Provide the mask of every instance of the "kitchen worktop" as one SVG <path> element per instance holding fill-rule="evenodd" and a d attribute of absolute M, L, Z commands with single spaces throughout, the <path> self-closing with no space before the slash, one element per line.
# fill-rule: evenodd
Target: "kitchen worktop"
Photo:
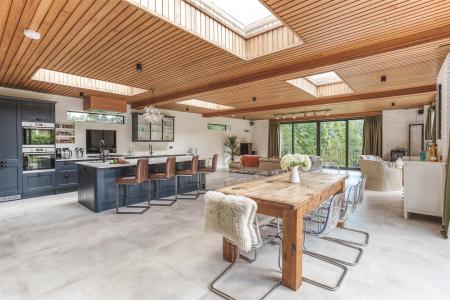
<path fill-rule="evenodd" d="M 177 156 L 175 157 L 184 156 L 192 156 L 192 154 L 182 153 L 184 154 L 151 154 L 153 155 L 147 154 L 125 155 L 120 155 L 112 154 L 111 156 L 107 157 L 106 156 L 106 160 L 112 160 L 116 158 L 119 158 L 127 160 L 133 159 L 148 158 L 158 158 L 172 156 Z M 103 159 L 98 156 L 93 157 L 89 156 L 84 156 L 82 157 L 74 157 L 67 159 L 58 159 L 55 161 L 63 161 L 61 162 L 68 161 L 76 162 L 89 161 L 98 161 Z"/>
<path fill-rule="evenodd" d="M 166 162 L 166 158 L 170 156 L 177 156 L 177 162 L 187 162 L 192 160 L 192 154 L 167 154 L 165 155 L 155 155 L 149 156 L 151 155 L 143 156 L 128 156 L 122 157 L 129 163 L 125 164 L 112 164 L 108 161 L 104 162 L 100 161 L 97 157 L 95 162 L 91 161 L 81 161 L 75 162 L 79 165 L 100 169 L 115 168 L 122 168 L 126 167 L 135 166 L 140 158 L 149 158 L 149 164 L 161 164 Z"/>

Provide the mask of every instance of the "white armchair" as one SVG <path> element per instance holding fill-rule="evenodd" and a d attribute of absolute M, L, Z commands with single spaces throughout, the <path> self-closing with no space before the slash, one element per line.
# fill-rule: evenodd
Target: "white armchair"
<path fill-rule="evenodd" d="M 361 155 L 360 158 L 360 162 L 359 162 L 362 175 L 367 175 L 366 189 L 370 190 L 379 191 L 400 191 L 402 188 L 402 170 L 395 167 L 393 163 L 383 161 L 380 157 L 371 155 Z"/>

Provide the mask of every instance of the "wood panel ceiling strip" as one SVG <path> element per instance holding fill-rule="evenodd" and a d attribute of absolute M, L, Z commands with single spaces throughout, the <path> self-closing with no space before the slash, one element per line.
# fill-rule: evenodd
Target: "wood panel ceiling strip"
<path fill-rule="evenodd" d="M 21 72 L 16 74 L 15 80 L 21 80 L 24 78 L 29 79 L 38 67 L 42 65 L 43 60 L 54 51 L 57 46 L 81 17 L 94 1 L 92 0 L 88 0 L 81 2 L 81 0 L 75 0 L 71 1 L 69 0 L 67 4 L 55 20 L 47 33 L 39 42 L 39 45 L 30 57 L 27 64 L 19 71 Z"/>
<path fill-rule="evenodd" d="M 361 94 L 355 94 L 333 97 L 317 98 L 313 100 L 293 102 L 292 103 L 278 104 L 263 106 L 226 110 L 203 114 L 204 117 L 209 117 L 229 115 L 263 111 L 283 109 L 300 107 L 321 105 L 338 103 L 342 103 L 372 99 L 391 97 L 426 93 L 435 92 L 437 86 L 433 85 L 429 85 L 425 86 L 420 86 L 411 88 L 383 91 Z"/>
<path fill-rule="evenodd" d="M 14 34 L 17 30 L 26 2 L 26 0 L 19 0 L 13 2 L 9 11 L 5 29 L 0 43 L 0 59 L 1 57 L 0 65 L 0 69 L 3 69 L 3 66 L 9 63 L 6 61 L 6 57 L 15 36 Z"/>
<path fill-rule="evenodd" d="M 134 22 L 139 22 L 137 21 L 143 14 L 143 12 L 137 11 L 132 7 L 126 7 L 126 9 L 109 24 L 113 27 L 100 39 L 96 38 L 91 40 L 83 47 L 78 47 L 78 49 L 75 49 L 68 55 L 57 64 L 55 66 L 55 70 L 68 70 L 65 72 L 72 72 L 72 68 L 76 65 L 78 65 L 74 62 L 80 61 L 84 61 L 90 56 L 97 51 L 101 52 L 100 47 L 111 41 L 115 37 L 119 35 L 124 28 L 133 27 Z M 112 42 L 110 46 L 115 45 Z"/>
<path fill-rule="evenodd" d="M 33 41 L 32 39 L 24 37 L 21 42 L 19 47 L 13 55 L 12 59 L 8 59 L 10 63 L 8 68 L 3 68 L 0 73 L 0 82 L 8 82 L 23 58 L 25 54 L 29 49 L 32 45 L 37 43 L 37 41 Z M 54 1 L 48 0 L 41 0 L 34 14 L 30 23 L 26 28 L 32 29 L 37 31 L 41 26 L 41 25 L 48 13 Z M 23 32 L 18 32 L 15 34 L 20 34 Z"/>
<path fill-rule="evenodd" d="M 97 22 L 101 20 L 106 17 L 111 10 L 119 4 L 118 0 L 112 0 L 114 1 L 98 2 L 94 2 L 89 8 L 79 19 L 74 25 L 66 34 L 56 46 L 54 50 L 47 55 L 42 61 L 42 65 L 49 66 L 53 60 L 57 59 L 57 56 L 61 54 L 67 55 L 68 51 L 82 41 L 83 38 L 96 26 Z M 36 71 L 32 71 L 28 76 L 33 76 L 31 75 Z"/>
<path fill-rule="evenodd" d="M 6 34 L 5 31 L 7 30 L 6 26 L 10 12 L 12 5 L 12 0 L 4 0 L 6 1 L 2 1 L 2 9 L 0 9 L 0 47 L 1 47 L 4 34 Z M 1 66 L 1 61 L 0 64 Z M 1 59 L 1 55 L 0 57 Z"/>
<path fill-rule="evenodd" d="M 23 7 L 28 9 L 23 9 L 12 38 L 8 48 L 7 49 L 6 55 L 0 54 L 0 56 L 4 58 L 2 64 L 0 68 L 0 82 L 2 82 L 4 77 L 12 62 L 15 56 L 17 56 L 20 46 L 24 42 L 30 42 L 31 40 L 23 35 L 25 29 L 29 28 L 31 22 L 35 13 L 39 6 L 41 1 L 39 0 L 34 1 L 28 0 Z"/>
<path fill-rule="evenodd" d="M 52 5 L 47 13 L 43 22 L 38 28 L 38 30 L 41 34 L 41 40 L 33 42 L 28 46 L 26 51 L 23 56 L 19 61 L 17 66 L 15 70 L 11 75 L 7 83 L 12 86 L 18 86 L 20 81 L 24 80 L 24 78 L 19 76 L 20 72 L 29 64 L 30 60 L 38 49 L 43 49 L 48 43 L 49 37 L 47 36 L 58 30 L 52 26 L 59 17 L 63 14 L 63 10 L 66 6 L 66 8 L 71 7 L 69 2 L 66 0 L 62 0 L 60 1 L 53 1 Z"/>
<path fill-rule="evenodd" d="M 82 52 L 75 58 L 71 60 L 71 64 L 64 66 L 64 69 L 71 73 L 80 73 L 83 68 L 89 69 L 88 64 L 91 64 L 98 59 L 102 59 L 109 54 L 115 49 L 124 45 L 127 39 L 131 39 L 148 28 L 153 28 L 152 26 L 157 23 L 156 19 L 144 16 L 144 15 L 137 12 L 128 20 L 128 19 L 123 22 L 112 32 L 99 41 L 96 40 L 96 45 L 84 52 Z M 80 60 L 83 63 L 76 63 Z"/>
<path fill-rule="evenodd" d="M 442 39 L 450 37 L 450 26 L 444 26 L 421 32 L 395 39 L 386 41 L 382 43 L 377 43 L 336 54 L 334 54 L 313 59 L 304 62 L 294 63 L 290 65 L 276 68 L 270 70 L 236 78 L 226 81 L 219 82 L 200 87 L 194 88 L 156 98 L 155 102 L 162 102 L 191 95 L 209 91 L 216 90 L 244 83 L 266 79 L 273 77 L 285 75 L 314 68 L 340 63 L 392 51 Z M 134 103 L 134 107 L 142 106 L 146 104 L 145 100 L 138 103 Z"/>
<path fill-rule="evenodd" d="M 128 15 L 124 13 L 128 6 L 123 2 L 119 2 L 111 1 L 94 16 L 89 25 L 91 25 L 83 33 L 77 34 L 77 38 L 72 41 L 46 65 L 46 68 L 52 70 L 58 70 L 57 65 L 71 57 L 75 54 L 84 50 L 82 49 L 88 49 L 88 45 L 100 37 L 103 37 L 103 32 L 108 26 L 112 27 L 112 25 L 119 20 L 124 20 Z"/>

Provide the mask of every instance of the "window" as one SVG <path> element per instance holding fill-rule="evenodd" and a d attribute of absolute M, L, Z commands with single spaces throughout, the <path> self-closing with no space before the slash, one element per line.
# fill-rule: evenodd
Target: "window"
<path fill-rule="evenodd" d="M 208 123 L 207 128 L 209 129 L 207 130 L 222 131 L 226 131 L 227 129 L 227 125 L 219 124 L 214 124 Z"/>
<path fill-rule="evenodd" d="M 118 115 L 102 113 L 84 112 L 80 112 L 68 111 L 67 114 L 67 118 L 69 121 L 82 122 L 94 122 L 99 123 L 120 124 L 124 124 L 125 122 L 125 117 L 122 115 Z"/>
<path fill-rule="evenodd" d="M 187 100 L 176 102 L 178 104 L 202 108 L 213 110 L 223 110 L 235 108 L 230 106 L 215 103 L 196 99 L 189 99 L 191 100 Z"/>
<path fill-rule="evenodd" d="M 337 163 L 342 168 L 359 168 L 359 157 L 362 152 L 363 119 L 350 119 L 348 120 L 325 121 L 309 122 L 287 123 L 280 124 L 280 151 L 281 155 L 292 153 L 308 154 L 321 156 L 322 161 L 333 162 Z"/>
<path fill-rule="evenodd" d="M 328 85 L 337 83 L 341 83 L 344 81 L 333 71 L 329 72 L 314 75 L 308 76 L 305 78 L 315 85 L 318 86 Z"/>

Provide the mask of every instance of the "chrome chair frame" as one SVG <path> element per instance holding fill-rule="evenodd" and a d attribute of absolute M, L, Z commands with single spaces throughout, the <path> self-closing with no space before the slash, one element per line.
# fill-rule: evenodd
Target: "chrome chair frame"
<path fill-rule="evenodd" d="M 354 185 L 349 188 L 349 192 L 347 193 L 344 205 L 341 214 L 340 221 L 345 223 L 357 208 L 360 206 L 364 199 L 365 183 L 367 176 L 363 175 L 357 184 Z M 349 231 L 362 234 L 364 237 L 364 242 L 361 243 L 353 241 L 336 238 L 330 237 L 326 237 L 327 240 L 332 241 L 338 242 L 342 243 L 342 242 L 353 245 L 360 246 L 367 246 L 369 242 L 370 237 L 369 233 L 361 230 L 345 227 L 345 225 L 337 226 L 337 229 Z M 355 199 L 351 199 L 351 195 L 355 195 Z"/>
<path fill-rule="evenodd" d="M 199 198 L 200 194 L 200 173 L 195 173 L 197 174 L 193 176 L 191 175 L 176 175 L 175 178 L 176 191 L 175 198 L 177 200 L 195 200 Z M 183 193 L 179 185 L 179 177 L 193 177 L 196 176 L 197 178 L 196 182 L 197 186 L 196 192 L 195 194 L 187 193 Z M 179 195 L 183 195 L 184 196 L 179 196 Z M 179 193 L 177 192 L 180 191 Z"/>
<path fill-rule="evenodd" d="M 116 214 L 142 214 L 146 212 L 147 210 L 151 208 L 150 199 L 148 199 L 147 203 L 149 204 L 145 206 L 141 205 L 135 205 L 137 204 L 130 205 L 128 204 L 129 186 L 130 185 L 125 185 L 125 192 L 124 203 L 127 208 L 142 208 L 142 210 L 140 211 L 119 211 L 119 184 L 116 184 Z"/>
<path fill-rule="evenodd" d="M 334 162 L 322 162 L 321 166 L 320 167 L 320 173 L 323 173 L 323 169 L 329 169 L 333 170 L 334 169 L 338 171 L 338 174 L 340 174 L 340 167 Z"/>
<path fill-rule="evenodd" d="M 177 201 L 178 187 L 176 183 L 175 186 L 175 195 L 173 199 L 167 199 L 167 197 L 162 199 L 160 197 L 160 193 L 161 181 L 163 180 L 154 179 L 153 180 L 149 180 L 149 196 L 150 194 L 150 189 L 151 181 L 157 181 L 156 188 L 156 199 L 152 200 L 149 200 L 149 204 L 153 206 L 173 206 Z M 154 203 L 156 202 L 169 202 L 167 203 Z"/>
<path fill-rule="evenodd" d="M 237 300 L 235 298 L 221 290 L 220 290 L 215 286 L 222 277 L 228 272 L 236 265 L 240 258 L 248 263 L 252 263 L 256 261 L 257 255 L 257 250 L 262 247 L 272 243 L 274 240 L 279 240 L 278 247 L 279 245 L 278 258 L 278 266 L 281 272 L 281 259 L 282 239 L 279 234 L 275 235 L 268 235 L 267 238 L 263 238 L 261 235 L 259 223 L 257 218 L 255 216 L 254 224 L 258 239 L 258 243 L 252 246 L 252 251 L 253 249 L 255 254 L 253 258 L 248 257 L 250 256 L 243 255 L 239 249 L 235 260 L 220 274 L 210 283 L 209 287 L 211 291 L 222 297 L 226 299 L 233 300 Z M 264 299 L 268 296 L 277 288 L 283 283 L 281 281 L 277 283 L 267 292 L 259 299 Z"/>

